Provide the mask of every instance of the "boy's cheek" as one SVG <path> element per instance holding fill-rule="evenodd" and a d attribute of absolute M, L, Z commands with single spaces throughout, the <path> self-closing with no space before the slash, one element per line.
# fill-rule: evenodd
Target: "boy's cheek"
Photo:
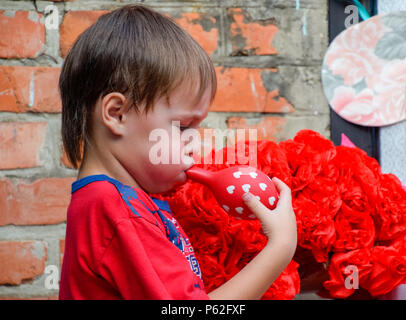
<path fill-rule="evenodd" d="M 156 165 L 150 172 L 149 176 L 144 183 L 149 186 L 152 191 L 152 189 L 156 192 L 164 192 L 169 190 L 175 186 L 184 183 L 187 179 L 186 175 L 183 170 L 180 170 L 180 165 Z"/>

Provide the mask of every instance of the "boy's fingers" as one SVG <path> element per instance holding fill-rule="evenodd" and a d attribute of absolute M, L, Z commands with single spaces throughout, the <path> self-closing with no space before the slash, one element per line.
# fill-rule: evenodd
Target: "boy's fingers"
<path fill-rule="evenodd" d="M 290 200 L 291 198 L 291 191 L 290 187 L 281 180 L 276 177 L 273 177 L 272 180 L 275 185 L 275 186 L 279 193 L 281 198 L 289 197 Z"/>
<path fill-rule="evenodd" d="M 258 200 L 255 196 L 248 192 L 249 193 L 245 193 L 242 197 L 242 201 L 243 200 L 245 205 L 254 213 L 258 216 L 260 216 L 269 210 L 262 202 Z"/>

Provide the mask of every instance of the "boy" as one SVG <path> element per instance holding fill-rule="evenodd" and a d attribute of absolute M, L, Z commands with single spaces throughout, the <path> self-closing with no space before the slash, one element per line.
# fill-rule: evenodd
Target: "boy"
<path fill-rule="evenodd" d="M 197 127 L 207 114 L 216 90 L 216 80 L 214 68 L 207 54 L 188 34 L 168 18 L 144 6 L 128 5 L 100 17 L 98 21 L 80 36 L 66 58 L 61 72 L 59 85 L 62 101 L 62 134 L 64 146 L 70 161 L 79 169 L 78 180 L 73 183 L 71 203 L 68 209 L 65 248 L 60 287 L 59 299 L 256 299 L 260 297 L 290 261 L 296 248 L 296 227 L 289 188 L 278 179 L 273 180 L 280 192 L 279 205 L 272 213 L 250 194 L 245 195 L 247 204 L 261 220 L 265 233 L 273 239 L 239 274 L 208 295 L 204 290 L 199 266 L 188 238 L 171 214 L 167 202 L 152 198 L 148 194 L 165 192 L 187 180 L 185 172 L 190 166 L 191 153 L 189 145 L 169 137 L 169 164 L 153 164 L 150 160 L 150 151 L 155 142 L 150 140 L 150 133 L 155 129 L 165 130 L 170 137 L 184 129 Z M 180 163 L 171 160 L 181 157 Z"/>

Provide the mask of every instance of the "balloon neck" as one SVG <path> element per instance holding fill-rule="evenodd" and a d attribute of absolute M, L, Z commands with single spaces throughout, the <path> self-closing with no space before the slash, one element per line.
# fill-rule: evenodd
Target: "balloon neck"
<path fill-rule="evenodd" d="M 211 175 L 212 174 L 208 171 L 204 169 L 194 166 L 189 169 L 186 172 L 187 177 L 197 182 L 201 183 L 205 185 L 210 185 L 211 179 L 210 180 Z"/>

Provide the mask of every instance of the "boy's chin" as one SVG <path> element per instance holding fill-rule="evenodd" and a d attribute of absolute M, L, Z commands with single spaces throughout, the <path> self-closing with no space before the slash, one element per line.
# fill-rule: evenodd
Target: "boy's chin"
<path fill-rule="evenodd" d="M 187 180 L 187 178 L 186 174 L 183 170 L 174 180 L 173 182 L 163 183 L 159 184 L 155 184 L 151 189 L 150 193 L 157 194 L 164 193 L 172 190 L 179 186 L 184 184 Z"/>
<path fill-rule="evenodd" d="M 176 188 L 185 183 L 186 183 L 187 179 L 188 179 L 186 174 L 183 170 L 176 178 L 172 184 L 164 191 L 162 192 L 166 192 Z"/>

